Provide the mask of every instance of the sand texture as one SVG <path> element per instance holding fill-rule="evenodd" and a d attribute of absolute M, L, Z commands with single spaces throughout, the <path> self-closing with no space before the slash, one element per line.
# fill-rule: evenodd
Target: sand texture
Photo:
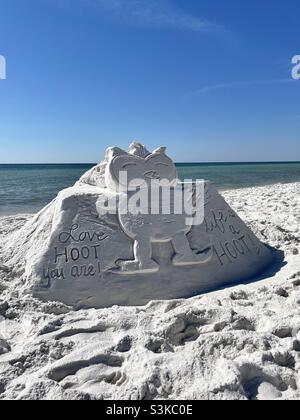
<path fill-rule="evenodd" d="M 190 299 L 151 302 L 145 307 L 113 307 L 108 309 L 75 311 L 60 303 L 44 303 L 28 295 L 24 297 L 25 279 L 21 261 L 16 262 L 14 267 L 7 267 L 7 246 L 12 236 L 33 216 L 23 215 L 0 218 L 0 399 L 230 399 L 299 399 L 300 375 L 300 183 L 229 191 L 223 194 L 226 200 L 262 241 L 285 252 L 285 262 L 275 275 L 271 271 L 262 278 L 248 284 L 236 286 Z"/>

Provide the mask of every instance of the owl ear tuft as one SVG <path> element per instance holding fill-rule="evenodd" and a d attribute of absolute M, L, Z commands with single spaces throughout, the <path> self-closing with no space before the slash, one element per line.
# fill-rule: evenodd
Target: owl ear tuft
<path fill-rule="evenodd" d="M 167 149 L 166 147 L 159 147 L 159 148 L 153 151 L 153 155 L 154 153 L 157 154 L 165 154 Z"/>
<path fill-rule="evenodd" d="M 118 147 L 111 147 L 107 149 L 106 152 L 105 156 L 107 161 L 108 161 L 117 156 L 128 154 L 127 152 L 122 149 Z"/>
<path fill-rule="evenodd" d="M 151 154 L 147 149 L 145 146 L 138 142 L 134 142 L 130 144 L 129 149 L 129 154 L 137 156 L 143 158 L 145 158 Z"/>

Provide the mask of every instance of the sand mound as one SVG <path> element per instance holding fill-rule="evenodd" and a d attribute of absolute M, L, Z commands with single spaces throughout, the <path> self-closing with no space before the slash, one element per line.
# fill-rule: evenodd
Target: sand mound
<path fill-rule="evenodd" d="M 0 399 L 175 399 L 180 398 L 203 399 L 298 399 L 300 383 L 299 371 L 300 333 L 300 259 L 299 254 L 300 232 L 300 183 L 226 192 L 225 198 L 261 239 L 286 252 L 286 263 L 277 274 L 251 284 L 231 288 L 190 299 L 152 302 L 143 307 L 114 307 L 107 309 L 74 311 L 61 303 L 44 303 L 25 295 L 21 256 L 12 268 L 5 265 L 11 256 L 7 249 L 13 235 L 28 219 L 32 228 L 37 226 L 29 216 L 7 217 L 0 220 Z"/>
<path fill-rule="evenodd" d="M 165 146 L 150 152 L 140 143 L 132 143 L 127 151 L 114 147 L 107 149 L 105 160 L 82 176 L 75 186 L 61 191 L 50 204 L 11 237 L 7 244 L 5 255 L 5 264 L 19 274 L 24 273 L 24 286 L 20 285 L 19 291 L 45 301 L 59 301 L 76 309 L 103 308 L 115 306 L 143 306 L 154 300 L 162 300 L 187 298 L 233 284 L 249 281 L 283 260 L 283 254 L 261 242 L 209 181 L 183 182 L 179 181 L 175 164 L 167 154 Z"/>

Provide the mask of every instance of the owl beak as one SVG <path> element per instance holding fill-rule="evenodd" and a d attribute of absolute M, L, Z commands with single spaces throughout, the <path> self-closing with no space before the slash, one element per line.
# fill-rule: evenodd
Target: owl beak
<path fill-rule="evenodd" d="M 153 171 L 149 171 L 144 174 L 144 178 L 147 179 L 160 179 L 160 178 L 159 174 L 155 171 L 151 170 Z"/>

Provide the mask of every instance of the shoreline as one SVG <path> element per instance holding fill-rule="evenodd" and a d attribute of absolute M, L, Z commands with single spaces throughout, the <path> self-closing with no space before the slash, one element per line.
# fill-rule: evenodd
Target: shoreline
<path fill-rule="evenodd" d="M 251 185 L 246 187 L 218 188 L 217 189 L 220 193 L 226 197 L 226 195 L 231 193 L 233 192 L 237 192 L 245 190 L 251 190 L 256 189 L 254 190 L 265 188 L 273 188 L 277 186 L 281 188 L 285 186 L 294 185 L 300 184 L 300 180 L 299 182 L 284 182 L 278 183 L 278 182 L 270 184 L 269 183 L 261 185 Z M 5 213 L 0 211 L 0 218 L 7 217 L 18 217 L 23 216 L 28 217 L 33 216 L 43 209 L 43 207 L 42 207 L 37 210 L 33 212 L 33 211 L 22 212 Z"/>

